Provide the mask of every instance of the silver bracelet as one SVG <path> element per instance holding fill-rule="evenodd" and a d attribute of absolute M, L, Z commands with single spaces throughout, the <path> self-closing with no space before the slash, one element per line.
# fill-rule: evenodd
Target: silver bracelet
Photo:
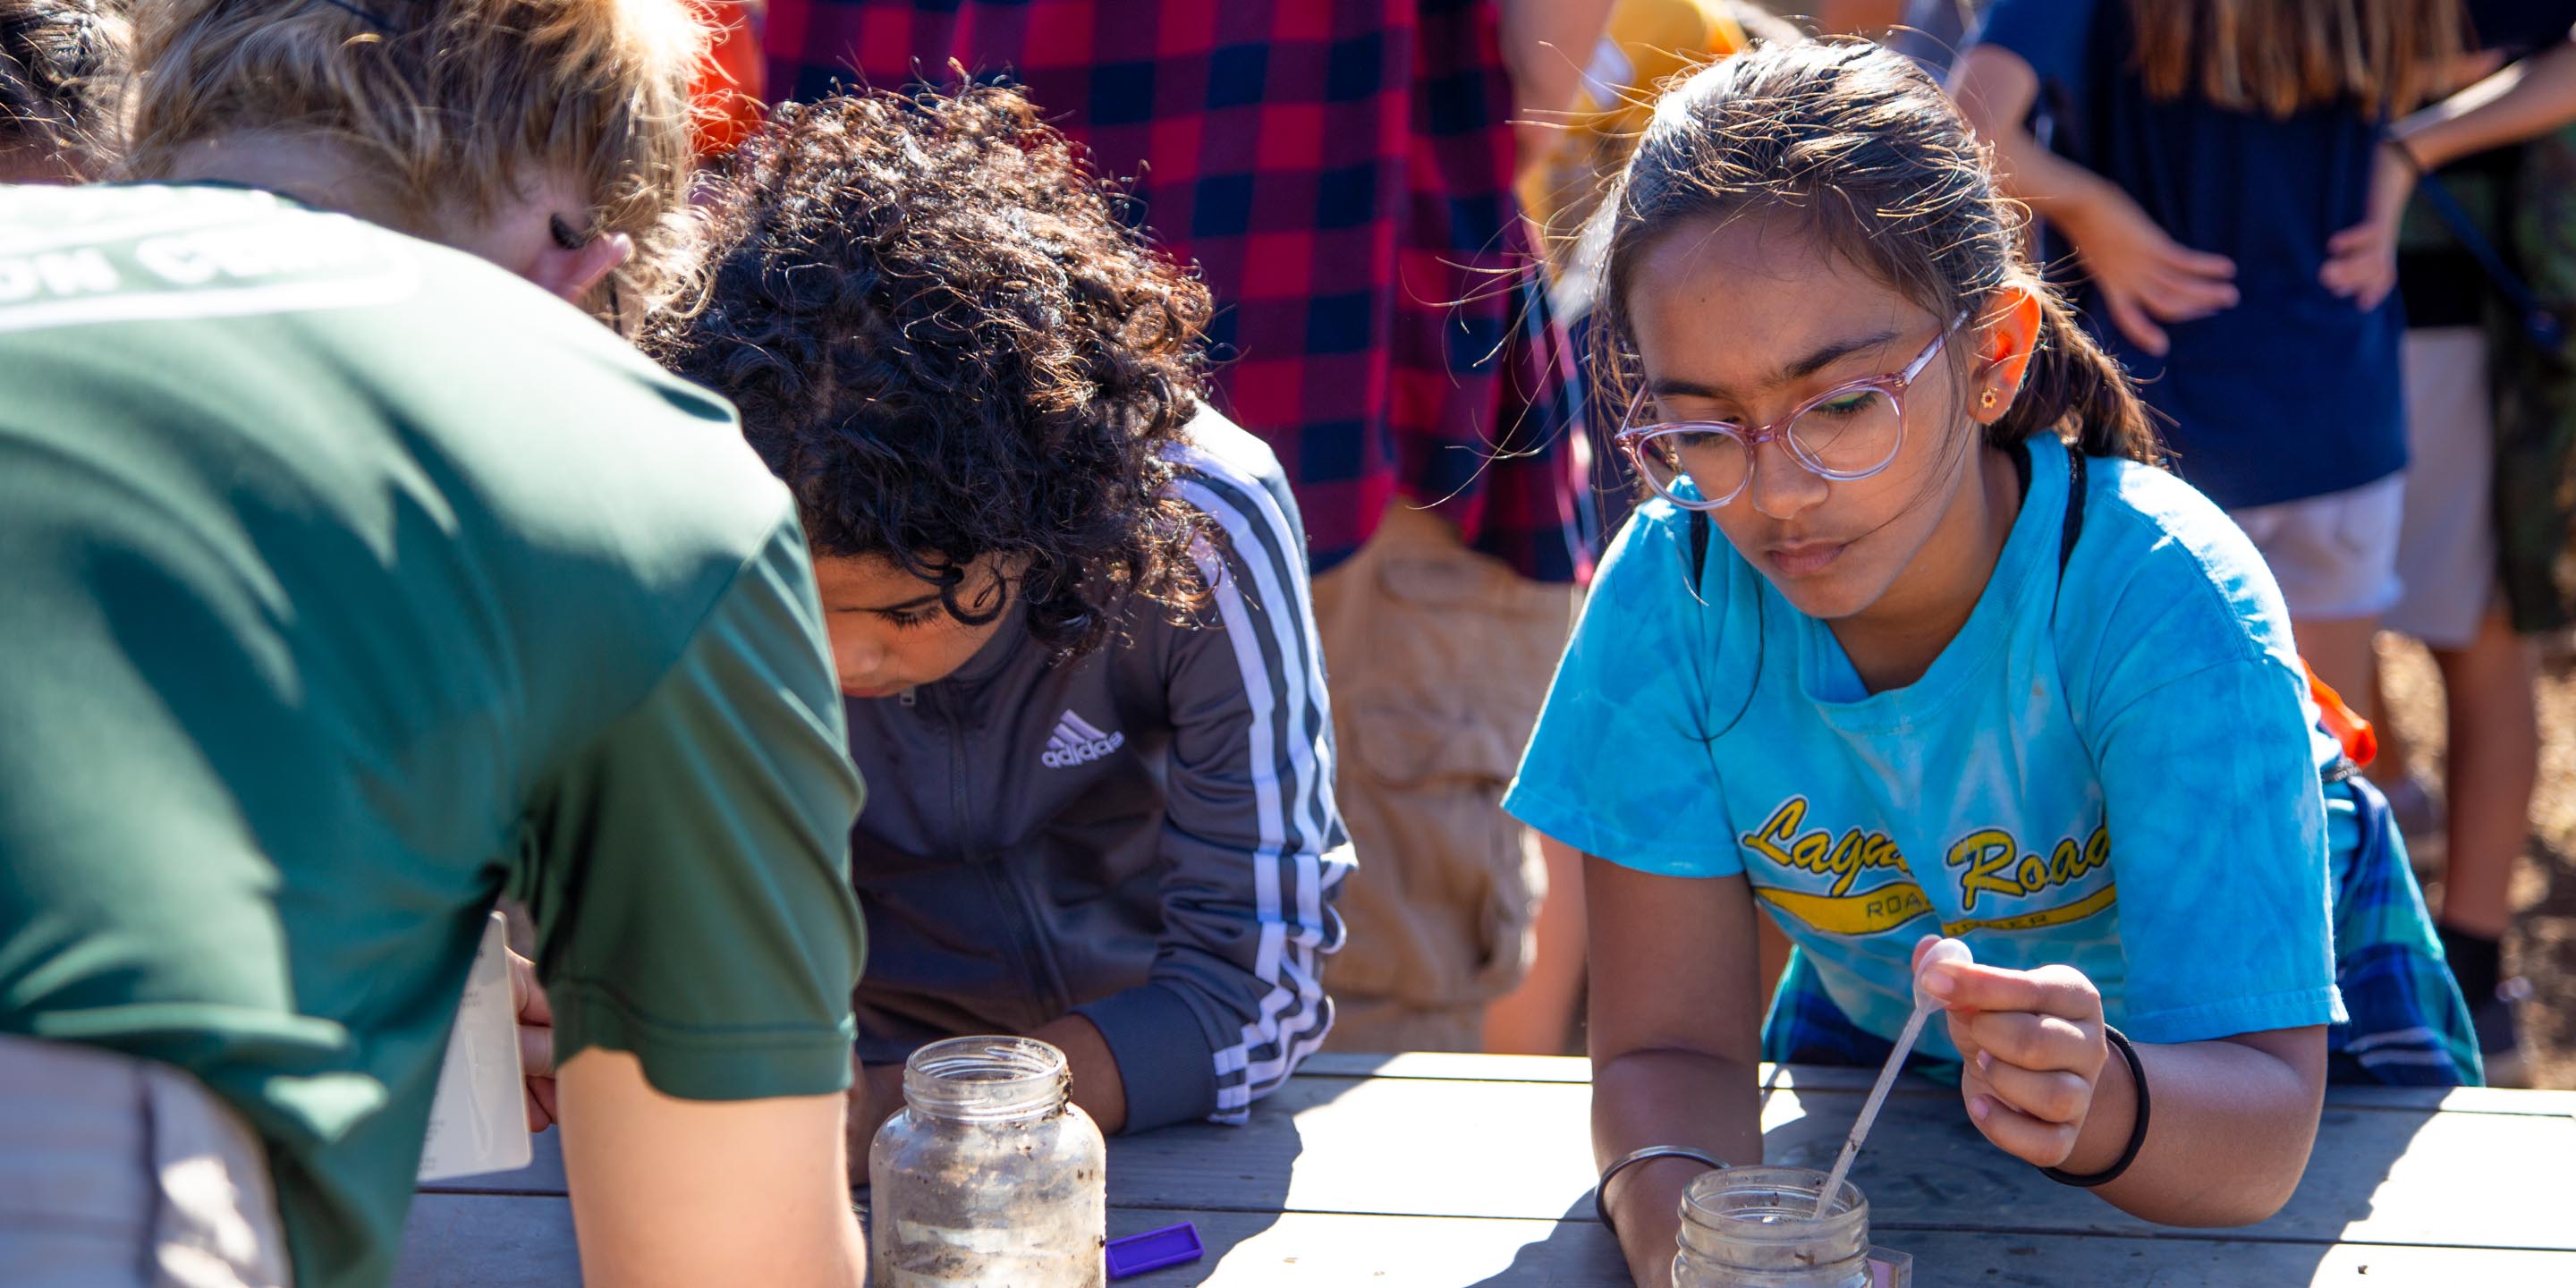
<path fill-rule="evenodd" d="M 1722 1170 L 1728 1165 L 1705 1152 L 1691 1147 L 1667 1145 L 1659 1145 L 1640 1148 L 1615 1161 L 1604 1170 L 1596 1183 L 1594 1198 L 1596 1214 L 1602 1224 L 1615 1236 L 1615 1225 L 1606 1206 L 1606 1188 L 1613 1178 L 1629 1166 L 1664 1157 L 1680 1157 L 1701 1163 L 1712 1169 Z"/>

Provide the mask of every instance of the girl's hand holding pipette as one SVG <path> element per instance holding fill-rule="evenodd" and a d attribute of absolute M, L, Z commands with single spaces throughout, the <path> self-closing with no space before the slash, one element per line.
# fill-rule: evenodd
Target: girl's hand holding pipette
<path fill-rule="evenodd" d="M 1921 969 L 1917 985 L 1944 1007 L 1949 1033 L 1963 1058 L 1962 1092 L 1969 1114 L 1985 1137 L 2004 1151 L 2033 1164 L 2082 1174 L 2110 1167 L 2126 1144 L 2136 1106 L 2124 1063 L 2110 1059 L 2100 994 L 2088 977 L 2073 968 L 2053 965 L 2025 972 L 1984 965 L 1937 963 Z M 1934 940 L 1928 936 L 1916 951 L 1917 961 Z"/>

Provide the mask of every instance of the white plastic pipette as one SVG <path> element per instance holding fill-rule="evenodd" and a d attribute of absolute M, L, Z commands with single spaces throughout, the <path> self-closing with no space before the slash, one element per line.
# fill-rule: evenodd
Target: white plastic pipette
<path fill-rule="evenodd" d="M 1899 1070 L 1916 1042 L 1923 1025 L 1940 1003 L 1924 994 L 1920 983 L 1922 971 L 1938 963 L 1972 964 L 1974 958 L 1965 942 L 1944 937 L 1927 950 L 1915 973 L 1914 1008 L 1881 1071 L 1821 1191 L 1815 1214 L 1819 1220 L 1827 1214 L 1834 1197 L 1838 1192 Z"/>

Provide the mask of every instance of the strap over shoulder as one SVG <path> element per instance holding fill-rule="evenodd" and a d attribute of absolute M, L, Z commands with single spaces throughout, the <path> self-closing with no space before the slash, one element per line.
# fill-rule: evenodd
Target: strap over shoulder
<path fill-rule="evenodd" d="M 2066 448 L 2069 460 L 2069 488 L 2062 525 L 2058 563 L 2061 580 L 2071 559 L 2072 550 L 2081 531 L 2087 495 L 2087 458 L 2073 443 L 2067 443 Z"/>

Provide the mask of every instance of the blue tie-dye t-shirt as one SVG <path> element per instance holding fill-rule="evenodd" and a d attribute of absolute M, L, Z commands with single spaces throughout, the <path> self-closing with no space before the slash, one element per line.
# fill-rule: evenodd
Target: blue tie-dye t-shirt
<path fill-rule="evenodd" d="M 2100 988 L 2110 1021 L 2141 1042 L 2170 1043 L 2341 1021 L 2331 950 L 2327 839 L 2318 773 L 2336 750 L 2316 726 L 2278 590 L 2250 543 L 2213 504 L 2169 474 L 2122 461 L 2091 460 L 2082 529 L 2060 582 L 2059 553 L 2071 469 L 2054 446 L 2033 452 L 2030 491 L 1972 617 L 1915 684 L 1869 695 L 1826 624 L 1800 613 L 1713 531 L 1699 596 L 1690 593 L 1687 516 L 1661 500 L 1641 508 L 1614 543 L 1505 806 L 1544 835 L 1639 871 L 1685 877 L 1747 876 L 1758 902 L 1809 956 L 1829 996 L 1860 1026 L 1893 1039 L 1910 1011 L 1909 960 L 1916 939 L 1935 930 L 1966 939 L 1981 962 L 2018 969 L 2071 964 Z M 1928 1054 L 1957 1058 L 1937 1024 L 1922 1039 Z"/>

